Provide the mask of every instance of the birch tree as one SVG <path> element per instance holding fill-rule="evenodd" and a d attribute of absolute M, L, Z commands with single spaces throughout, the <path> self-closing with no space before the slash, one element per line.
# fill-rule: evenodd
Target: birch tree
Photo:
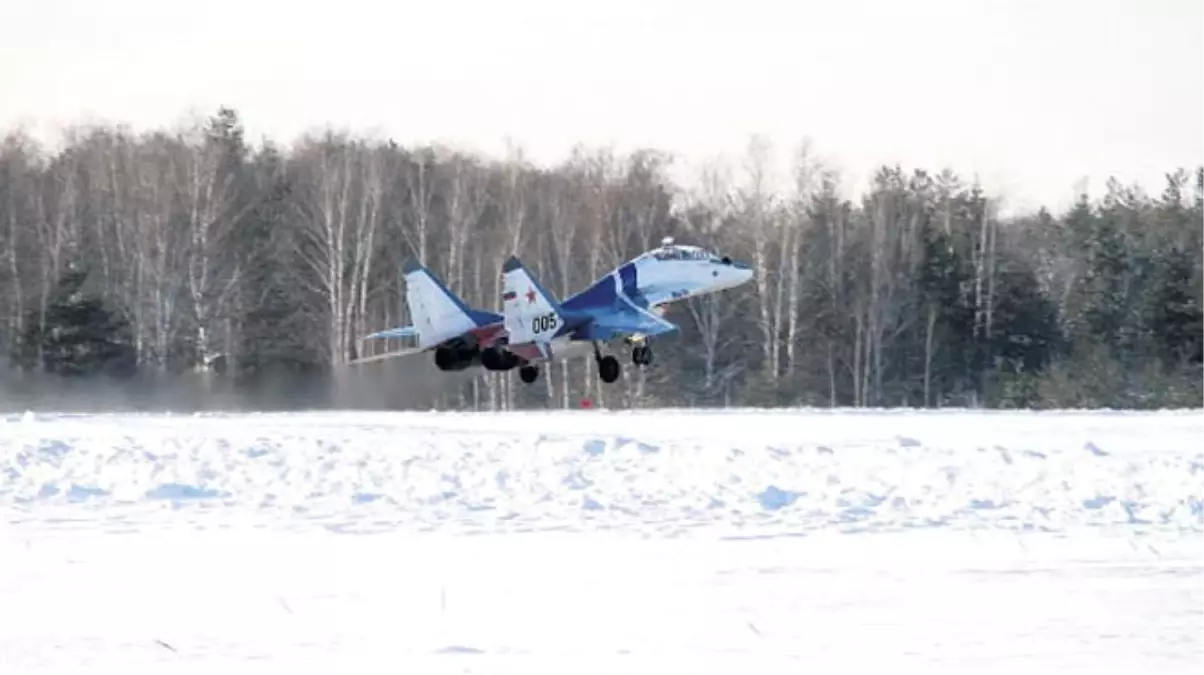
<path fill-rule="evenodd" d="M 763 372 L 771 382 L 776 382 L 778 375 L 778 364 L 777 357 L 779 345 L 772 315 L 773 297 L 770 283 L 778 283 L 770 265 L 770 243 L 775 219 L 773 210 L 770 145 L 763 137 L 754 137 L 749 143 L 745 166 L 747 185 L 739 191 L 740 210 L 752 244 L 752 266 L 759 272 L 754 278 L 759 315 L 759 324 L 762 334 Z"/>
<path fill-rule="evenodd" d="M 4 270 L 0 277 L 7 292 L 0 299 L 7 304 L 5 337 L 14 344 L 24 332 L 29 293 L 26 287 L 29 276 L 26 262 L 34 251 L 32 239 L 33 209 L 29 199 L 37 192 L 35 185 L 38 170 L 36 149 L 31 139 L 24 135 L 14 133 L 6 136 L 0 148 L 0 217 L 2 221 L 0 244 L 4 253 Z"/>
<path fill-rule="evenodd" d="M 297 242 L 299 255 L 309 273 L 301 278 L 309 289 L 324 300 L 327 308 L 328 358 L 332 364 L 344 363 L 349 353 L 350 336 L 360 279 L 366 272 L 368 256 L 379 218 L 380 181 L 378 162 L 362 143 L 328 134 L 319 141 L 307 140 L 299 167 L 301 192 L 294 203 L 299 221 Z"/>
<path fill-rule="evenodd" d="M 237 257 L 230 255 L 226 240 L 253 204 L 241 194 L 244 153 L 241 125 L 234 111 L 224 108 L 206 124 L 199 140 L 185 140 L 179 144 L 175 170 L 179 197 L 185 211 L 187 232 L 186 285 L 193 312 L 195 336 L 195 369 L 207 371 L 219 352 L 215 347 L 217 322 L 227 320 L 226 307 L 232 292 L 236 289 L 240 273 Z"/>

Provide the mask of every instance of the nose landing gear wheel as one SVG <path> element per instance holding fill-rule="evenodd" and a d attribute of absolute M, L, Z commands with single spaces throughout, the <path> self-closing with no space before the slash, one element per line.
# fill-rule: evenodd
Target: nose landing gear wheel
<path fill-rule="evenodd" d="M 632 353 L 632 360 L 633 364 L 641 366 L 647 366 L 651 364 L 653 359 L 652 351 L 650 347 L 645 345 L 641 345 L 633 348 Z"/>

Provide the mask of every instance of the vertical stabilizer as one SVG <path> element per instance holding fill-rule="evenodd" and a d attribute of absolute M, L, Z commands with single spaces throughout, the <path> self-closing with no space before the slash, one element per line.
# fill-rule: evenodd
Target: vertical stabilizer
<path fill-rule="evenodd" d="M 442 281 L 411 256 L 405 262 L 403 269 L 406 286 L 406 301 L 412 320 L 412 324 L 418 335 L 419 347 L 428 348 L 488 323 L 490 317 L 469 307 L 445 286 Z"/>
<path fill-rule="evenodd" d="M 528 271 L 517 257 L 511 256 L 503 265 L 503 301 L 505 326 L 511 345 L 529 342 L 549 342 L 565 326 L 565 320 L 559 304 Z"/>

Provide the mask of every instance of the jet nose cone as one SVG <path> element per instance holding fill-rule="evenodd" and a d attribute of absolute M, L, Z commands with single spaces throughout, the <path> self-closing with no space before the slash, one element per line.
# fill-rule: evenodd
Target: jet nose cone
<path fill-rule="evenodd" d="M 747 264 L 739 261 L 734 261 L 730 264 L 734 269 L 734 275 L 739 285 L 747 282 L 755 276 L 754 270 Z"/>
<path fill-rule="evenodd" d="M 727 289 L 742 285 L 753 278 L 754 272 L 747 264 L 736 261 L 725 259 L 720 269 L 714 270 L 714 275 L 717 279 L 718 289 Z"/>

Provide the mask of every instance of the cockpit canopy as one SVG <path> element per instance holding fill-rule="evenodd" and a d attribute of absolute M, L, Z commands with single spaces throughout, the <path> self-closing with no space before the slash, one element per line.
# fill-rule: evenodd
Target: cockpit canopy
<path fill-rule="evenodd" d="M 729 263 L 730 260 L 715 253 L 697 246 L 683 245 L 674 245 L 672 237 L 665 237 L 660 248 L 650 251 L 645 255 L 660 261 L 707 261 L 717 263 Z"/>
<path fill-rule="evenodd" d="M 658 260 L 666 261 L 669 260 L 708 260 L 714 262 L 719 262 L 719 257 L 715 254 L 707 251 L 698 247 L 690 246 L 671 246 L 657 249 L 651 252 L 651 256 Z"/>

